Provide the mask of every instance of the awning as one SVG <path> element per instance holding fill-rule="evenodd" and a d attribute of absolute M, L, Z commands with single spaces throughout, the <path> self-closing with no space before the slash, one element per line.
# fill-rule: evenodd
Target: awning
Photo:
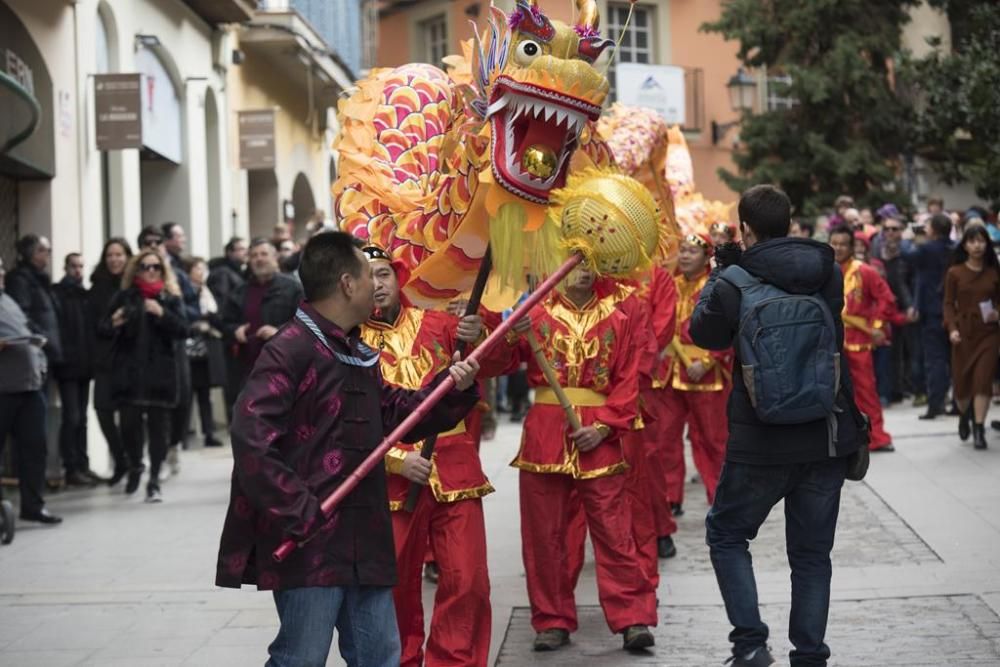
<path fill-rule="evenodd" d="M 353 85 L 355 77 L 349 69 L 304 19 L 294 10 L 279 12 L 258 12 L 250 23 L 243 26 L 240 36 L 240 49 L 265 58 L 286 74 L 289 81 L 304 92 L 311 90 L 317 107 L 322 108 L 335 106 L 340 93 Z"/>
<path fill-rule="evenodd" d="M 242 23 L 251 19 L 257 6 L 257 0 L 185 0 L 186 4 L 195 12 L 207 22 L 214 25 L 229 23 Z"/>

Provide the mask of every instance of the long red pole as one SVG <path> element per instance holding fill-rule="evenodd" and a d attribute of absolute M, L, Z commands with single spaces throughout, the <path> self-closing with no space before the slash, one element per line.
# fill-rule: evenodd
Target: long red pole
<path fill-rule="evenodd" d="M 449 376 L 435 388 L 413 412 L 390 433 L 380 444 L 321 504 L 321 510 L 325 516 L 329 516 L 335 508 L 375 466 L 383 463 L 383 458 L 390 448 L 399 442 L 455 385 L 454 380 Z M 574 253 L 552 274 L 505 320 L 490 334 L 488 338 L 469 355 L 469 359 L 479 359 L 508 333 L 518 321 L 540 302 L 578 264 L 584 259 L 580 253 Z M 276 562 L 282 562 L 297 546 L 295 540 L 287 539 L 271 555 Z"/>

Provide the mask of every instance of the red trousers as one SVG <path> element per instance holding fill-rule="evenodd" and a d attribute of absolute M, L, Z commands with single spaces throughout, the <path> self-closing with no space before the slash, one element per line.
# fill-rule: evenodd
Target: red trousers
<path fill-rule="evenodd" d="M 638 432 L 644 446 L 648 473 L 647 476 L 656 536 L 661 537 L 670 536 L 677 532 L 677 525 L 671 509 L 672 500 L 670 496 L 670 491 L 665 481 L 668 477 L 667 472 L 668 449 L 665 435 L 669 415 L 665 389 L 642 388 L 641 395 L 644 408 L 650 418 L 646 421 L 644 429 Z"/>
<path fill-rule="evenodd" d="M 634 431 L 624 437 L 623 443 L 626 460 L 630 467 L 626 474 L 626 494 L 632 519 L 632 532 L 642 567 L 654 590 L 659 586 L 659 565 L 657 549 L 657 533 L 653 510 L 652 482 L 650 477 L 644 438 L 641 431 Z"/>
<path fill-rule="evenodd" d="M 642 431 L 630 433 L 623 440 L 624 452 L 630 468 L 626 475 L 626 495 L 632 520 L 632 533 L 643 570 L 655 590 L 659 584 L 659 569 L 656 527 L 652 510 L 652 481 L 649 474 Z M 565 559 L 565 570 L 569 573 L 572 589 L 576 588 L 585 558 L 585 545 L 587 530 L 586 515 L 578 493 L 574 489 L 570 496 L 569 509 L 570 517 L 567 528 Z M 668 506 L 667 510 L 676 532 L 676 526 Z"/>
<path fill-rule="evenodd" d="M 632 524 L 626 492 L 626 475 L 616 475 L 586 480 L 577 480 L 568 475 L 533 473 L 522 470 L 520 474 L 520 493 L 522 552 L 532 613 L 532 625 L 536 632 L 558 627 L 573 632 L 578 628 L 574 592 L 575 582 L 567 564 L 573 560 L 567 552 L 575 547 L 568 544 L 569 526 L 573 518 L 572 495 L 575 490 L 583 509 L 595 552 L 597 585 L 600 603 L 610 630 L 617 633 L 632 625 L 655 625 L 657 620 L 655 590 L 640 565 L 634 542 Z"/>
<path fill-rule="evenodd" d="M 871 440 L 869 446 L 870 450 L 880 449 L 892 443 L 891 436 L 885 431 L 882 407 L 878 393 L 872 351 L 846 351 L 848 365 L 854 390 L 855 402 L 858 409 L 869 417 L 871 424 Z"/>
<path fill-rule="evenodd" d="M 439 504 L 426 487 L 414 512 L 397 511 L 392 513 L 399 583 L 393 590 L 394 600 L 402 648 L 400 665 L 414 667 L 424 664 L 424 617 L 422 603 L 422 570 L 429 543 L 440 571 L 426 652 L 426 665 L 462 665 L 486 667 L 491 637 L 491 607 L 484 520 L 481 499 L 471 499 Z"/>
<path fill-rule="evenodd" d="M 728 391 L 683 391 L 668 387 L 663 389 L 666 417 L 662 435 L 666 450 L 665 470 L 667 491 L 672 502 L 682 504 L 684 500 L 685 465 L 683 436 L 684 424 L 688 424 L 693 460 L 705 486 L 708 502 L 712 504 L 725 456 L 728 428 L 726 413 Z"/>

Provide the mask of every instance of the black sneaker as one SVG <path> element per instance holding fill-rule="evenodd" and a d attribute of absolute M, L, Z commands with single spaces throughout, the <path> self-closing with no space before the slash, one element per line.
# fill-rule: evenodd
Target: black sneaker
<path fill-rule="evenodd" d="M 684 510 L 682 504 L 678 503 L 671 503 L 671 511 L 674 517 L 679 517 L 684 515 Z"/>
<path fill-rule="evenodd" d="M 760 647 L 742 656 L 735 655 L 728 659 L 725 664 L 729 664 L 733 667 L 766 667 L 776 664 L 776 661 L 770 653 L 768 647 Z"/>
<path fill-rule="evenodd" d="M 569 631 L 559 628 L 554 628 L 541 631 L 537 634 L 533 644 L 533 651 L 552 651 L 557 650 L 569 643 Z"/>
<path fill-rule="evenodd" d="M 96 481 L 82 472 L 78 471 L 73 471 L 66 474 L 64 478 L 67 487 L 82 488 L 93 488 L 97 485 Z"/>
<path fill-rule="evenodd" d="M 623 633 L 623 649 L 631 651 L 646 649 L 654 646 L 655 642 L 654 637 L 646 625 L 635 625 L 627 628 Z"/>
<path fill-rule="evenodd" d="M 125 494 L 130 495 L 136 492 L 140 484 L 143 468 L 132 468 L 128 473 L 128 477 L 125 489 Z"/>
<path fill-rule="evenodd" d="M 667 559 L 675 557 L 677 554 L 677 549 L 671 536 L 664 536 L 657 538 L 657 545 L 658 557 L 662 559 Z"/>

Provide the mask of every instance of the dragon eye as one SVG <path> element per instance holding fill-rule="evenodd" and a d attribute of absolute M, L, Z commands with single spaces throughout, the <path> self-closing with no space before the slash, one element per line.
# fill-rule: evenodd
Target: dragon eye
<path fill-rule="evenodd" d="M 515 55 L 515 60 L 519 65 L 526 66 L 536 59 L 540 55 L 542 50 L 538 43 L 531 40 L 525 40 L 518 44 Z"/>

